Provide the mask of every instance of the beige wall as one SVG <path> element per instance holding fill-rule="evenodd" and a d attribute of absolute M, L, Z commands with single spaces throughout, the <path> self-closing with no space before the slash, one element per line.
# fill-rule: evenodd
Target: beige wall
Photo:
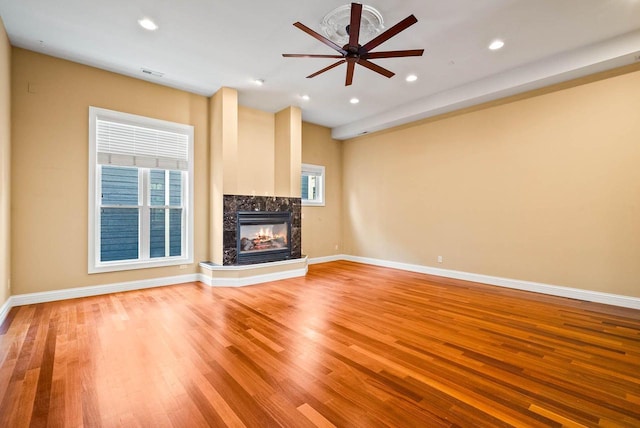
<path fill-rule="evenodd" d="M 233 184 L 238 191 L 224 193 L 265 194 L 275 182 L 265 175 L 237 178 L 243 163 L 270 157 L 271 177 L 276 177 L 279 127 L 292 130 L 286 141 L 302 140 L 302 162 L 326 166 L 326 207 L 303 207 L 303 252 L 313 258 L 343 253 L 634 296 L 639 296 L 640 224 L 640 143 L 639 97 L 640 71 L 530 98 L 386 131 L 340 143 L 331 139 L 329 129 L 306 123 L 288 127 L 274 115 L 245 108 L 235 106 L 233 131 L 235 136 L 232 155 L 239 167 L 223 166 L 234 180 L 215 180 L 215 167 L 209 176 L 209 138 L 214 139 L 217 98 L 206 98 L 19 49 L 10 50 L 4 31 L 0 31 L 0 85 L 9 85 L 7 73 L 11 59 L 11 119 L 6 99 L 0 101 L 0 148 L 6 160 L 9 155 L 9 119 L 12 124 L 11 181 L 4 161 L 2 197 L 7 198 L 10 183 L 12 210 L 11 271 L 14 294 L 143 279 L 198 272 L 197 262 L 210 258 L 210 212 L 216 184 Z M 88 109 L 90 105 L 194 125 L 196 149 L 195 263 L 183 271 L 175 267 L 87 275 L 87 181 Z M 8 282 L 8 232 L 0 241 L 0 281 Z M 0 227 L 8 228 L 8 202 L 0 198 Z M 0 304 L 7 299 L 6 285 L 0 285 Z M 299 111 L 289 109 L 287 118 Z M 435 262 L 440 254 L 445 263 Z"/>
<path fill-rule="evenodd" d="M 344 143 L 344 167 L 345 253 L 355 255 L 619 294 L 640 297 L 640 75 L 639 71 L 469 113 L 350 140 Z M 443 256 L 443 264 L 436 263 L 439 255 Z"/>
<path fill-rule="evenodd" d="M 208 149 L 207 144 L 208 108 L 207 98 L 24 50 L 14 48 L 12 59 L 12 206 L 13 210 L 12 233 L 12 286 L 14 294 L 18 294 L 171 276 L 198 272 L 198 262 L 207 259 L 208 243 Z M 195 127 L 195 234 L 194 263 L 179 271 L 178 266 L 87 275 L 88 173 L 88 106 L 94 106 L 176 122 L 190 124 Z"/>
<path fill-rule="evenodd" d="M 331 139 L 331 129 L 304 122 L 302 126 L 302 163 L 325 166 L 325 206 L 306 206 L 302 208 L 302 252 L 311 258 L 328 256 L 342 253 L 342 214 L 343 210 L 342 201 L 342 142 Z"/>
<path fill-rule="evenodd" d="M 274 140 L 275 130 L 275 118 L 274 114 L 244 107 L 238 107 L 238 155 L 237 178 L 238 187 L 236 194 L 266 196 L 274 196 L 275 164 Z"/>
<path fill-rule="evenodd" d="M 296 188 L 299 197 L 300 133 L 300 125 L 301 121 L 299 109 L 289 108 L 275 114 L 237 105 L 237 91 L 223 87 L 212 99 L 213 131 L 214 146 L 212 164 L 217 166 L 213 170 L 224 170 L 221 177 L 224 194 L 267 196 L 296 196 L 290 188 L 291 182 L 297 180 L 298 184 Z M 221 133 L 220 123 L 228 129 L 234 130 L 235 134 L 230 136 L 231 132 Z M 275 182 L 279 180 L 287 184 L 277 190 Z M 216 149 L 219 145 L 220 153 L 216 157 Z"/>
<path fill-rule="evenodd" d="M 0 307 L 6 302 L 10 294 L 10 215 L 10 193 L 11 181 L 10 174 L 11 150 L 10 146 L 11 132 L 10 95 L 11 91 L 10 80 L 11 47 L 1 18 L 0 19 Z"/>

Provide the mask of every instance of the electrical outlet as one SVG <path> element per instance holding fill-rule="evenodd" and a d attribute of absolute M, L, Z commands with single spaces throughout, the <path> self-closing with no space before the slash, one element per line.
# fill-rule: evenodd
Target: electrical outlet
<path fill-rule="evenodd" d="M 443 263 L 443 258 L 442 256 L 438 256 L 437 258 L 437 262 L 439 263 Z"/>
<path fill-rule="evenodd" d="M 9 291 L 10 293 L 11 289 L 11 281 L 9 278 L 7 281 L 7 291 Z"/>
<path fill-rule="evenodd" d="M 186 269 L 188 266 L 185 264 L 181 264 L 183 265 L 179 265 L 179 269 Z"/>
<path fill-rule="evenodd" d="M 338 244 L 335 244 L 334 249 L 336 250 L 340 249 L 339 248 Z"/>

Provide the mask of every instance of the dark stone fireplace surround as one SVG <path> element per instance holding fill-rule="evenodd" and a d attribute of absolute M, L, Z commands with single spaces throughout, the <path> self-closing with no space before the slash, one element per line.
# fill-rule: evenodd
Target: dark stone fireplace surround
<path fill-rule="evenodd" d="M 290 238 L 291 246 L 291 259 L 296 259 L 301 258 L 301 198 L 258 196 L 236 195 L 223 195 L 223 265 L 237 265 L 237 213 L 249 211 L 258 212 L 287 212 L 291 213 L 291 234 Z"/>

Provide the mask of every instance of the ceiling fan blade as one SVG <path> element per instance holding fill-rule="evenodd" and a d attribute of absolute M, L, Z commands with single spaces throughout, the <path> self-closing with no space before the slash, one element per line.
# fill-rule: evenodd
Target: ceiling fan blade
<path fill-rule="evenodd" d="M 348 54 L 344 49 L 332 41 L 319 34 L 303 24 L 299 22 L 293 23 L 293 25 L 315 38 L 328 46 L 344 55 Z"/>
<path fill-rule="evenodd" d="M 308 58 L 334 58 L 339 59 L 344 57 L 341 55 L 326 55 L 306 54 L 282 54 L 283 57 Z"/>
<path fill-rule="evenodd" d="M 365 59 L 375 59 L 388 58 L 399 57 L 418 56 L 422 56 L 424 52 L 424 49 L 418 49 L 414 50 L 408 50 L 388 51 L 384 51 L 368 53 L 364 55 Z"/>
<path fill-rule="evenodd" d="M 386 41 L 417 22 L 417 18 L 413 15 L 410 16 L 401 21 L 397 24 L 387 30 L 364 45 L 362 48 L 365 52 L 368 52 Z"/>
<path fill-rule="evenodd" d="M 362 8 L 362 4 L 356 3 L 351 3 L 351 12 L 349 28 L 349 41 L 348 46 L 356 48 L 359 46 L 358 42 L 361 22 Z"/>
<path fill-rule="evenodd" d="M 306 77 L 308 78 L 312 78 L 333 68 L 338 66 L 342 64 L 347 61 L 344 59 L 341 60 L 312 74 Z"/>
<path fill-rule="evenodd" d="M 391 71 L 369 61 L 361 58 L 357 63 L 388 78 L 390 78 L 396 74 L 392 72 Z"/>
<path fill-rule="evenodd" d="M 348 60 L 347 63 L 347 71 L 346 75 L 345 86 L 348 86 L 352 84 L 353 80 L 356 61 L 354 60 Z"/>

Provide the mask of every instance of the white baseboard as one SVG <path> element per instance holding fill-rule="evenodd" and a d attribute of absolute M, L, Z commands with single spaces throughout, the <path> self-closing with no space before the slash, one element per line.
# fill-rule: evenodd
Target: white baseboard
<path fill-rule="evenodd" d="M 321 257 L 311 258 L 308 260 L 308 264 L 316 264 L 330 262 L 342 260 L 345 260 L 345 255 L 340 254 L 338 255 L 334 255 Z"/>
<path fill-rule="evenodd" d="M 193 282 L 201 282 L 210 286 L 219 286 L 238 287 L 273 281 L 305 276 L 308 270 L 306 266 L 304 268 L 283 272 L 260 275 L 242 278 L 214 279 L 203 274 L 192 274 L 143 280 L 73 288 L 43 292 L 32 293 L 10 296 L 6 302 L 0 307 L 0 326 L 5 319 L 12 307 L 62 300 L 85 297 L 164 286 Z"/>
<path fill-rule="evenodd" d="M 17 306 L 83 297 L 93 296 L 126 291 L 130 291 L 148 288 L 172 285 L 190 282 L 200 281 L 200 274 L 188 274 L 176 276 L 134 281 L 73 288 L 33 293 L 15 295 L 11 297 L 12 302 L 12 306 Z"/>
<path fill-rule="evenodd" d="M 303 268 L 280 272 L 252 276 L 239 278 L 214 278 L 201 274 L 200 277 L 201 277 L 200 281 L 209 286 L 216 287 L 240 287 L 274 281 L 288 279 L 298 277 L 302 277 L 306 275 L 308 269 L 306 266 Z"/>
<path fill-rule="evenodd" d="M 11 308 L 14 306 L 12 302 L 12 296 L 10 296 L 0 308 L 0 326 L 3 323 Z"/>
<path fill-rule="evenodd" d="M 121 292 L 192 282 L 201 282 L 210 286 L 218 286 L 239 287 L 273 281 L 305 276 L 308 269 L 306 265 L 304 268 L 289 271 L 266 274 L 240 278 L 212 278 L 200 273 L 135 281 L 98 285 L 24 294 L 11 296 L 0 308 L 0 325 L 3 321 L 12 307 L 40 303 Z"/>
<path fill-rule="evenodd" d="M 527 281 L 444 269 L 418 265 L 347 255 L 342 255 L 340 259 L 349 261 L 373 265 L 438 276 L 475 282 L 550 295 L 600 303 L 635 309 L 640 309 L 640 298 L 594 291 Z"/>
<path fill-rule="evenodd" d="M 482 283 L 486 284 L 539 293 L 636 309 L 640 309 L 640 298 L 533 282 L 451 270 L 342 254 L 309 259 L 308 264 L 315 264 L 343 260 L 450 278 Z M 202 274 L 192 274 L 143 280 L 74 288 L 10 296 L 6 302 L 0 307 L 0 325 L 4 320 L 12 307 L 17 306 L 127 291 L 199 281 L 210 286 L 216 286 L 239 287 L 273 281 L 305 276 L 307 272 L 307 266 L 300 269 L 241 278 L 212 278 Z"/>

